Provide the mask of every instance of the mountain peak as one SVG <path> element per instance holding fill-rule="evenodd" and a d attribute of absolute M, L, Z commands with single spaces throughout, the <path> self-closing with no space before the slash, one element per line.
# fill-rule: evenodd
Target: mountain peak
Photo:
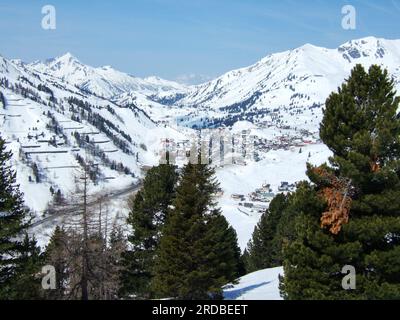
<path fill-rule="evenodd" d="M 68 52 L 64 54 L 54 59 L 54 60 L 58 61 L 69 62 L 79 62 L 79 61 L 74 55 L 69 52 Z"/>
<path fill-rule="evenodd" d="M 313 49 L 317 47 L 309 43 L 307 43 L 303 45 L 299 48 L 302 49 L 306 50 L 309 49 Z"/>
<path fill-rule="evenodd" d="M 355 46 L 362 47 L 371 46 L 375 46 L 381 41 L 385 39 L 379 39 L 375 37 L 371 36 L 367 37 L 366 37 L 358 39 L 354 39 L 346 42 L 340 46 L 338 47 L 344 47 Z"/>
<path fill-rule="evenodd" d="M 351 40 L 339 46 L 337 50 L 342 54 L 344 58 L 350 62 L 354 59 L 373 57 L 381 59 L 386 55 L 387 51 L 387 46 L 394 42 L 382 38 L 378 38 L 371 36 L 368 37 L 361 38 L 359 39 Z"/>

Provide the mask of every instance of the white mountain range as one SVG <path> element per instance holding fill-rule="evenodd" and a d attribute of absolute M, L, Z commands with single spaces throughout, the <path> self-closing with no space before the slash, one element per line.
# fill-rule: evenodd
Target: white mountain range
<path fill-rule="evenodd" d="M 75 85 L 82 89 L 86 90 L 107 98 L 113 97 L 124 92 L 138 91 L 142 93 L 152 94 L 164 91 L 181 90 L 186 90 L 185 86 L 171 81 L 165 80 L 155 76 L 142 79 L 130 75 L 116 70 L 110 66 L 106 66 L 95 68 L 82 63 L 69 52 L 59 57 L 47 60 L 43 62 L 38 61 L 25 65 L 28 69 L 46 74 L 48 74 Z"/>
<path fill-rule="evenodd" d="M 49 75 L 83 90 L 123 105 L 134 103 L 153 116 L 154 121 L 162 120 L 167 113 L 169 119 L 178 120 L 182 125 L 193 126 L 218 126 L 224 124 L 232 124 L 238 120 L 260 121 L 266 117 L 274 110 L 279 113 L 282 108 L 297 113 L 304 113 L 308 109 L 323 105 L 324 101 L 331 91 L 335 90 L 348 75 L 355 64 L 359 63 L 367 67 L 372 64 L 378 64 L 388 69 L 398 86 L 400 82 L 400 40 L 388 40 L 371 37 L 350 41 L 335 49 L 328 49 L 307 44 L 299 48 L 269 55 L 251 66 L 230 71 L 215 79 L 200 85 L 188 86 L 156 77 L 150 77 L 142 79 L 114 69 L 109 66 L 95 68 L 82 63 L 70 53 L 57 58 L 26 64 L 20 62 L 16 64 L 30 72 Z M 15 60 L 9 62 L 15 64 Z M 296 121 L 290 117 L 290 121 Z"/>
<path fill-rule="evenodd" d="M 93 191 L 121 189 L 128 186 L 142 176 L 142 167 L 156 164 L 163 141 L 167 138 L 184 141 L 195 128 L 230 126 L 240 121 L 249 121 L 262 127 L 264 123 L 305 129 L 317 133 L 325 100 L 349 75 L 351 69 L 358 63 L 367 67 L 374 63 L 388 69 L 396 84 L 396 88 L 400 90 L 400 40 L 389 40 L 369 37 L 348 42 L 335 49 L 328 49 L 307 44 L 299 48 L 269 55 L 251 66 L 227 72 L 215 79 L 199 85 L 189 86 L 155 77 L 141 79 L 109 67 L 92 67 L 82 63 L 70 53 L 42 62 L 25 63 L 20 60 L 0 58 L 0 91 L 4 99 L 0 100 L 0 130 L 14 154 L 13 162 L 18 172 L 18 180 L 25 195 L 26 203 L 41 216 L 51 198 L 50 187 L 61 190 L 66 195 L 75 188 L 74 172 L 80 164 L 79 157 L 99 164 L 99 183 L 93 186 Z M 265 163 L 257 163 L 257 170 L 245 169 L 220 172 L 219 176 L 225 178 L 224 187 L 235 193 L 235 183 L 240 183 L 244 193 L 253 190 L 258 186 L 237 181 L 239 172 L 244 177 L 251 175 L 257 178 L 257 183 L 262 183 L 261 170 L 266 166 L 273 172 L 279 161 L 281 173 L 275 177 L 280 180 L 287 164 L 287 172 L 294 160 L 300 175 L 286 178 L 302 179 L 303 165 L 309 159 L 303 154 L 290 154 L 291 160 L 286 159 L 287 153 L 280 151 L 269 156 Z M 245 217 L 235 220 L 234 216 L 228 216 L 237 231 L 243 248 L 257 219 Z M 38 167 L 40 183 L 32 183 L 33 165 Z M 280 130 L 271 126 L 271 137 Z M 318 160 L 324 161 L 325 155 L 319 153 Z M 247 229 L 243 233 L 239 230 L 242 225 Z M 228 202 L 224 207 L 234 210 Z M 313 153 L 318 154 L 318 148 L 314 146 Z"/>

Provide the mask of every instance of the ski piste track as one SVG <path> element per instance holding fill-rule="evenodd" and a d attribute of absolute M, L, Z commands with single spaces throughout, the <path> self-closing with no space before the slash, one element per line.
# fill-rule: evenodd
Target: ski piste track
<path fill-rule="evenodd" d="M 54 213 L 40 220 L 31 223 L 30 228 L 34 228 L 36 227 L 55 220 L 56 219 L 63 216 L 69 216 L 80 215 L 79 211 L 81 207 L 81 203 L 75 204 L 70 205 L 62 206 L 56 209 Z M 97 204 L 98 204 L 105 199 L 108 201 L 109 200 L 115 199 L 128 194 L 133 193 L 139 190 L 142 186 L 142 182 L 140 180 L 139 182 L 131 185 L 127 187 L 114 191 L 110 191 L 106 196 L 100 197 L 95 200 L 88 202 L 87 206 L 92 207 Z"/>

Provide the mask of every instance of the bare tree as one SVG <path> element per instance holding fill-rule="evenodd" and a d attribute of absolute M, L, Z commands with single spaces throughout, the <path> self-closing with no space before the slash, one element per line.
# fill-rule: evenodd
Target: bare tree
<path fill-rule="evenodd" d="M 56 262 L 64 264 L 58 269 L 68 271 L 63 275 L 68 279 L 64 279 L 62 294 L 52 297 L 58 299 L 80 299 L 84 300 L 95 299 L 116 299 L 119 287 L 118 270 L 119 257 L 124 249 L 125 240 L 115 220 L 110 233 L 109 229 L 110 217 L 107 197 L 103 194 L 89 195 L 89 187 L 91 182 L 86 164 L 83 169 L 76 176 L 76 189 L 71 196 L 66 212 L 70 212 L 71 204 L 76 209 L 74 213 L 65 215 L 63 221 L 64 226 L 63 233 L 62 248 L 48 248 L 53 251 L 48 253 L 49 263 Z M 61 213 L 65 208 L 61 207 L 54 210 Z"/>

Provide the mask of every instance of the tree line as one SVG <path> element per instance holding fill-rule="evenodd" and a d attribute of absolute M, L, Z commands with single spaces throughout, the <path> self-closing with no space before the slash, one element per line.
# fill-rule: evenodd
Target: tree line
<path fill-rule="evenodd" d="M 88 186 L 90 182 L 90 171 L 85 169 L 79 178 L 83 185 L 74 194 L 74 202 L 79 204 L 76 216 L 71 216 L 63 227 L 56 227 L 46 248 L 42 252 L 35 240 L 27 235 L 30 219 L 18 186 L 15 182 L 15 173 L 8 164 L 12 154 L 5 150 L 4 140 L 0 139 L 2 196 L 0 222 L 1 229 L 0 264 L 0 299 L 137 299 L 160 298 L 185 299 L 223 299 L 222 287 L 238 278 L 244 271 L 236 234 L 216 206 L 215 194 L 219 187 L 214 177 L 214 170 L 206 165 L 187 164 L 179 174 L 175 166 L 165 164 L 150 169 L 144 180 L 142 189 L 129 200 L 128 232 L 124 232 L 118 222 L 110 223 L 107 209 L 94 210 L 87 205 L 89 201 Z M 41 268 L 48 265 L 54 267 L 56 284 L 53 290 L 43 290 Z"/>

